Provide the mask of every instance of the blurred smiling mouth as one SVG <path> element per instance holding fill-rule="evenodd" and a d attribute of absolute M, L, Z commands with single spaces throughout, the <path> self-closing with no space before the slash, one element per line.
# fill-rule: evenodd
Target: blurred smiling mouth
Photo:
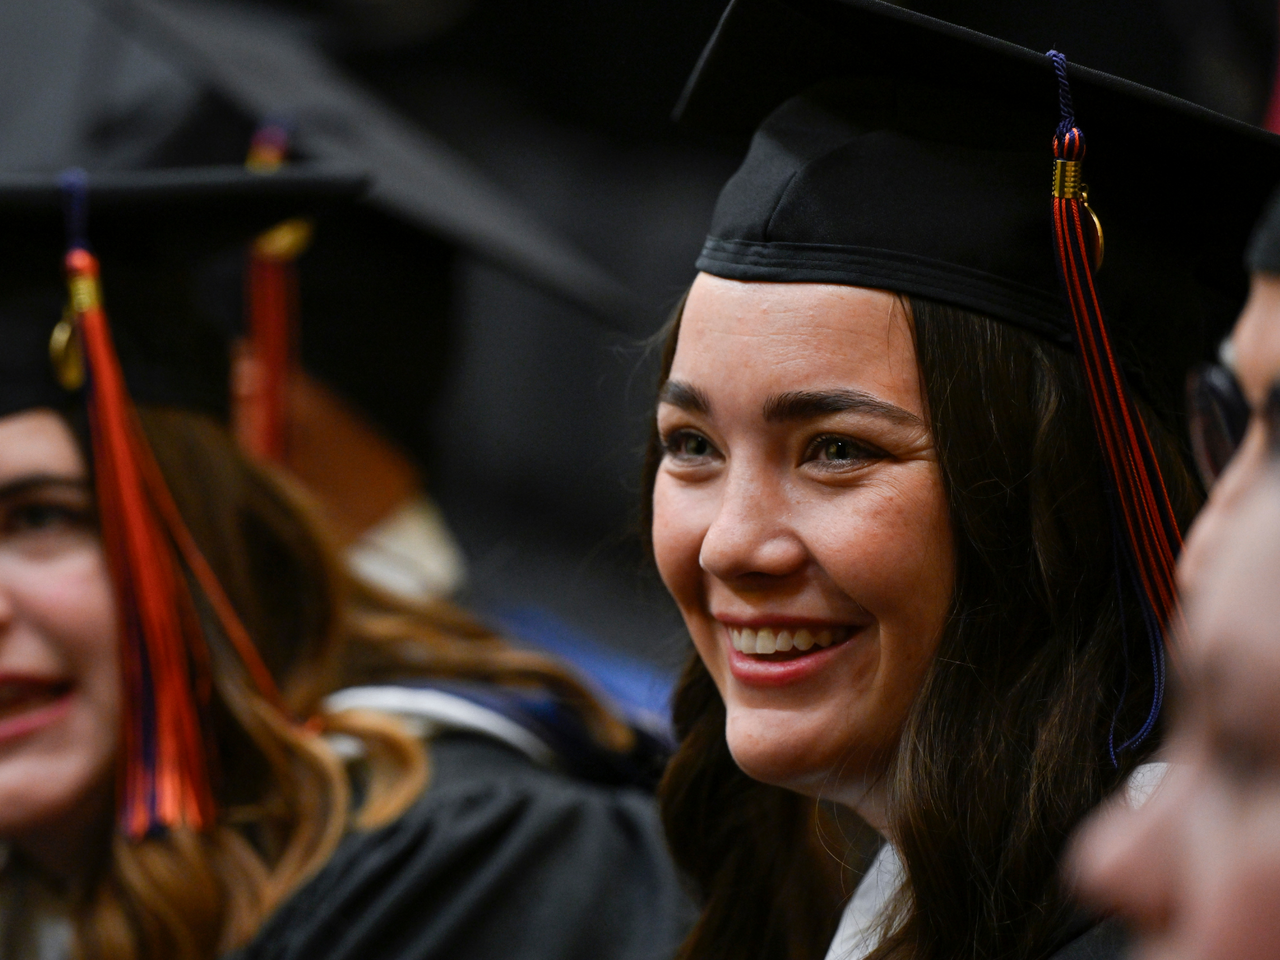
<path fill-rule="evenodd" d="M 763 628 L 759 629 L 728 627 L 729 638 L 734 650 L 754 658 L 777 660 L 797 659 L 809 653 L 829 648 L 847 641 L 854 632 L 854 628 L 847 626 L 818 628 Z"/>
<path fill-rule="evenodd" d="M 0 723 L 7 721 L 58 702 L 69 694 L 72 686 L 70 682 L 62 681 L 18 680 L 0 680 Z"/>

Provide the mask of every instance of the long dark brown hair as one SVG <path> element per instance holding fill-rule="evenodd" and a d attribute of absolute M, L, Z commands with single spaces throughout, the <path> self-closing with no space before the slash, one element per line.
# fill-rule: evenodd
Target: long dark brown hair
<path fill-rule="evenodd" d="M 936 655 L 905 724 L 886 776 L 890 828 L 908 879 L 891 910 L 876 958 L 1040 960 L 1061 945 L 1076 916 L 1057 878 L 1062 847 L 1072 827 L 1154 749 L 1154 739 L 1111 762 L 1110 748 L 1140 728 L 1151 705 L 1152 678 L 1140 608 L 1122 577 L 1101 460 L 1078 364 L 1073 354 L 1010 325 L 924 298 L 902 298 L 913 325 L 918 368 L 954 532 L 956 577 L 953 603 Z M 703 896 L 703 912 L 680 955 L 691 960 L 809 960 L 825 955 L 859 858 L 856 843 L 828 828 L 821 803 L 749 779 L 734 764 L 725 740 L 725 707 L 707 671 L 694 655 L 676 692 L 675 719 L 680 746 L 659 791 L 672 853 Z M 1173 428 L 1140 403 L 1181 525 L 1186 526 L 1201 500 Z M 662 452 L 654 433 L 646 462 L 646 512 Z M 678 315 L 666 343 L 661 379 L 668 377 L 678 336 Z"/>
<path fill-rule="evenodd" d="M 367 712 L 329 713 L 322 702 L 329 693 L 347 684 L 426 676 L 474 679 L 550 690 L 575 707 L 601 746 L 621 751 L 631 747 L 633 731 L 602 707 L 567 669 L 538 654 L 513 648 L 462 610 L 445 603 L 414 607 L 353 580 L 344 570 L 306 496 L 287 480 L 245 459 L 221 424 L 209 417 L 182 410 L 143 406 L 138 418 L 186 523 L 278 683 L 295 723 L 263 699 L 215 629 L 206 630 L 213 661 L 212 734 L 216 746 L 219 819 L 207 834 L 179 828 L 135 843 L 109 832 L 107 823 L 91 864 L 72 890 L 62 891 L 70 906 L 77 956 L 85 960 L 209 960 L 249 940 L 272 910 L 326 863 L 345 832 L 379 826 L 395 818 L 421 793 L 429 778 L 429 754 L 420 741 L 389 717 Z M 338 733 L 357 738 L 365 749 L 359 767 L 346 766 L 318 733 Z M 88 457 L 84 424 L 70 418 Z M 353 802 L 352 777 L 359 778 L 361 803 Z"/>

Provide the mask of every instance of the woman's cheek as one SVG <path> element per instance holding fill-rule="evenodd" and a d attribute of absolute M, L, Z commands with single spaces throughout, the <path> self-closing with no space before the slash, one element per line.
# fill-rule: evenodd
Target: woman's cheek
<path fill-rule="evenodd" d="M 701 594 L 701 574 L 699 559 L 702 535 L 707 527 L 699 522 L 697 498 L 671 478 L 660 471 L 655 483 L 653 499 L 653 520 L 652 539 L 655 561 L 664 584 L 685 614 Z"/>
<path fill-rule="evenodd" d="M 103 551 L 97 545 L 69 558 L 60 576 L 50 577 L 49 582 L 55 586 L 46 600 L 51 632 L 56 631 L 75 677 L 81 700 L 84 747 L 92 755 L 91 764 L 98 767 L 113 759 L 119 735 L 123 696 L 118 640 L 118 624 L 113 588 Z"/>
<path fill-rule="evenodd" d="M 816 557 L 838 587 L 858 601 L 897 637 L 916 637 L 930 650 L 953 599 L 955 571 L 954 546 L 947 502 L 935 463 L 923 461 L 905 464 L 896 476 L 888 476 L 876 491 L 854 491 L 846 503 L 836 502 L 810 519 L 808 540 L 817 546 Z"/>

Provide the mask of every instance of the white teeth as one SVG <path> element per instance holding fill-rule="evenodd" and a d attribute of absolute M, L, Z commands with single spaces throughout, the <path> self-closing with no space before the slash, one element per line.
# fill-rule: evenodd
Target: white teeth
<path fill-rule="evenodd" d="M 756 649 L 756 653 L 764 655 L 776 653 L 776 646 L 775 635 L 771 629 L 765 628 L 757 632 Z"/>
<path fill-rule="evenodd" d="M 816 646 L 825 649 L 849 636 L 849 628 L 826 628 L 815 633 L 803 628 L 793 633 L 789 630 L 779 630 L 775 633 L 771 627 L 758 630 L 729 628 L 729 637 L 734 650 L 749 655 L 766 655 L 794 650 L 805 652 Z"/>

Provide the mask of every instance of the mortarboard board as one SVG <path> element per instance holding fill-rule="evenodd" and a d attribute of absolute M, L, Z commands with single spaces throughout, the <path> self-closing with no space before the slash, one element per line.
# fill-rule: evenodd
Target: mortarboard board
<path fill-rule="evenodd" d="M 14 136 L 15 152 L 67 162 L 141 165 L 233 161 L 244 154 L 251 132 L 263 122 L 283 121 L 289 126 L 291 151 L 298 159 L 349 164 L 371 173 L 370 190 L 362 203 L 332 216 L 297 262 L 301 322 L 296 339 L 305 368 L 342 394 L 420 460 L 429 454 L 427 410 L 445 376 L 456 317 L 450 297 L 457 286 L 457 253 L 494 265 L 565 303 L 583 308 L 603 325 L 631 333 L 639 310 L 632 292 L 443 142 L 398 114 L 339 68 L 299 17 L 253 5 L 141 0 L 59 0 L 56 17 L 76 21 L 62 29 L 41 6 L 5 17 L 11 33 L 0 44 L 57 43 L 37 65 L 43 81 L 16 87 L 9 112 L 30 120 L 33 102 L 49 101 L 80 122 L 51 123 Z M 240 323 L 240 295 L 228 268 L 220 285 L 209 283 L 211 303 L 232 328 Z M 168 83 L 154 80 L 168 70 Z"/>
<path fill-rule="evenodd" d="M 1145 736 L 1158 708 L 1163 675 L 1162 630 L 1176 609 L 1173 569 L 1180 538 L 1152 449 L 1129 393 L 1130 378 L 1163 416 L 1176 420 L 1184 377 L 1195 362 L 1210 355 L 1239 312 L 1247 287 L 1240 260 L 1256 214 L 1280 178 L 1280 138 L 1153 90 L 955 26 L 876 0 L 731 0 L 676 109 L 682 122 L 723 137 L 754 135 L 743 164 L 721 193 L 697 267 L 711 274 L 742 281 L 835 283 L 883 289 L 939 300 L 1024 328 L 1051 342 L 1077 348 L 1129 560 L 1151 634 L 1157 694 Z"/>
<path fill-rule="evenodd" d="M 106 175 L 91 183 L 81 170 L 60 177 L 0 175 L 0 417 L 36 408 L 84 406 L 103 544 L 119 609 L 121 667 L 125 696 L 118 816 L 121 832 L 135 841 L 176 825 L 210 830 L 217 818 L 207 744 L 213 644 L 227 645 L 222 657 L 235 657 L 267 703 L 284 712 L 275 682 L 186 526 L 139 426 L 130 392 L 149 401 L 219 413 L 227 392 L 226 345 L 200 315 L 193 279 L 198 260 L 230 244 L 241 244 L 279 218 L 314 213 L 357 194 L 365 181 L 349 174 L 292 169 L 276 177 L 261 177 L 236 167 Z M 107 308 L 118 317 L 115 327 L 107 322 Z"/>
<path fill-rule="evenodd" d="M 629 320 L 637 310 L 633 295 L 619 282 L 492 184 L 466 159 L 422 129 L 403 119 L 329 61 L 299 24 L 247 7 L 187 0 L 87 0 L 90 4 L 250 118 L 250 127 L 270 118 L 288 118 L 294 147 L 301 157 L 364 169 L 373 174 L 366 204 L 382 213 L 510 271 L 538 287 L 582 307 L 602 320 Z"/>

